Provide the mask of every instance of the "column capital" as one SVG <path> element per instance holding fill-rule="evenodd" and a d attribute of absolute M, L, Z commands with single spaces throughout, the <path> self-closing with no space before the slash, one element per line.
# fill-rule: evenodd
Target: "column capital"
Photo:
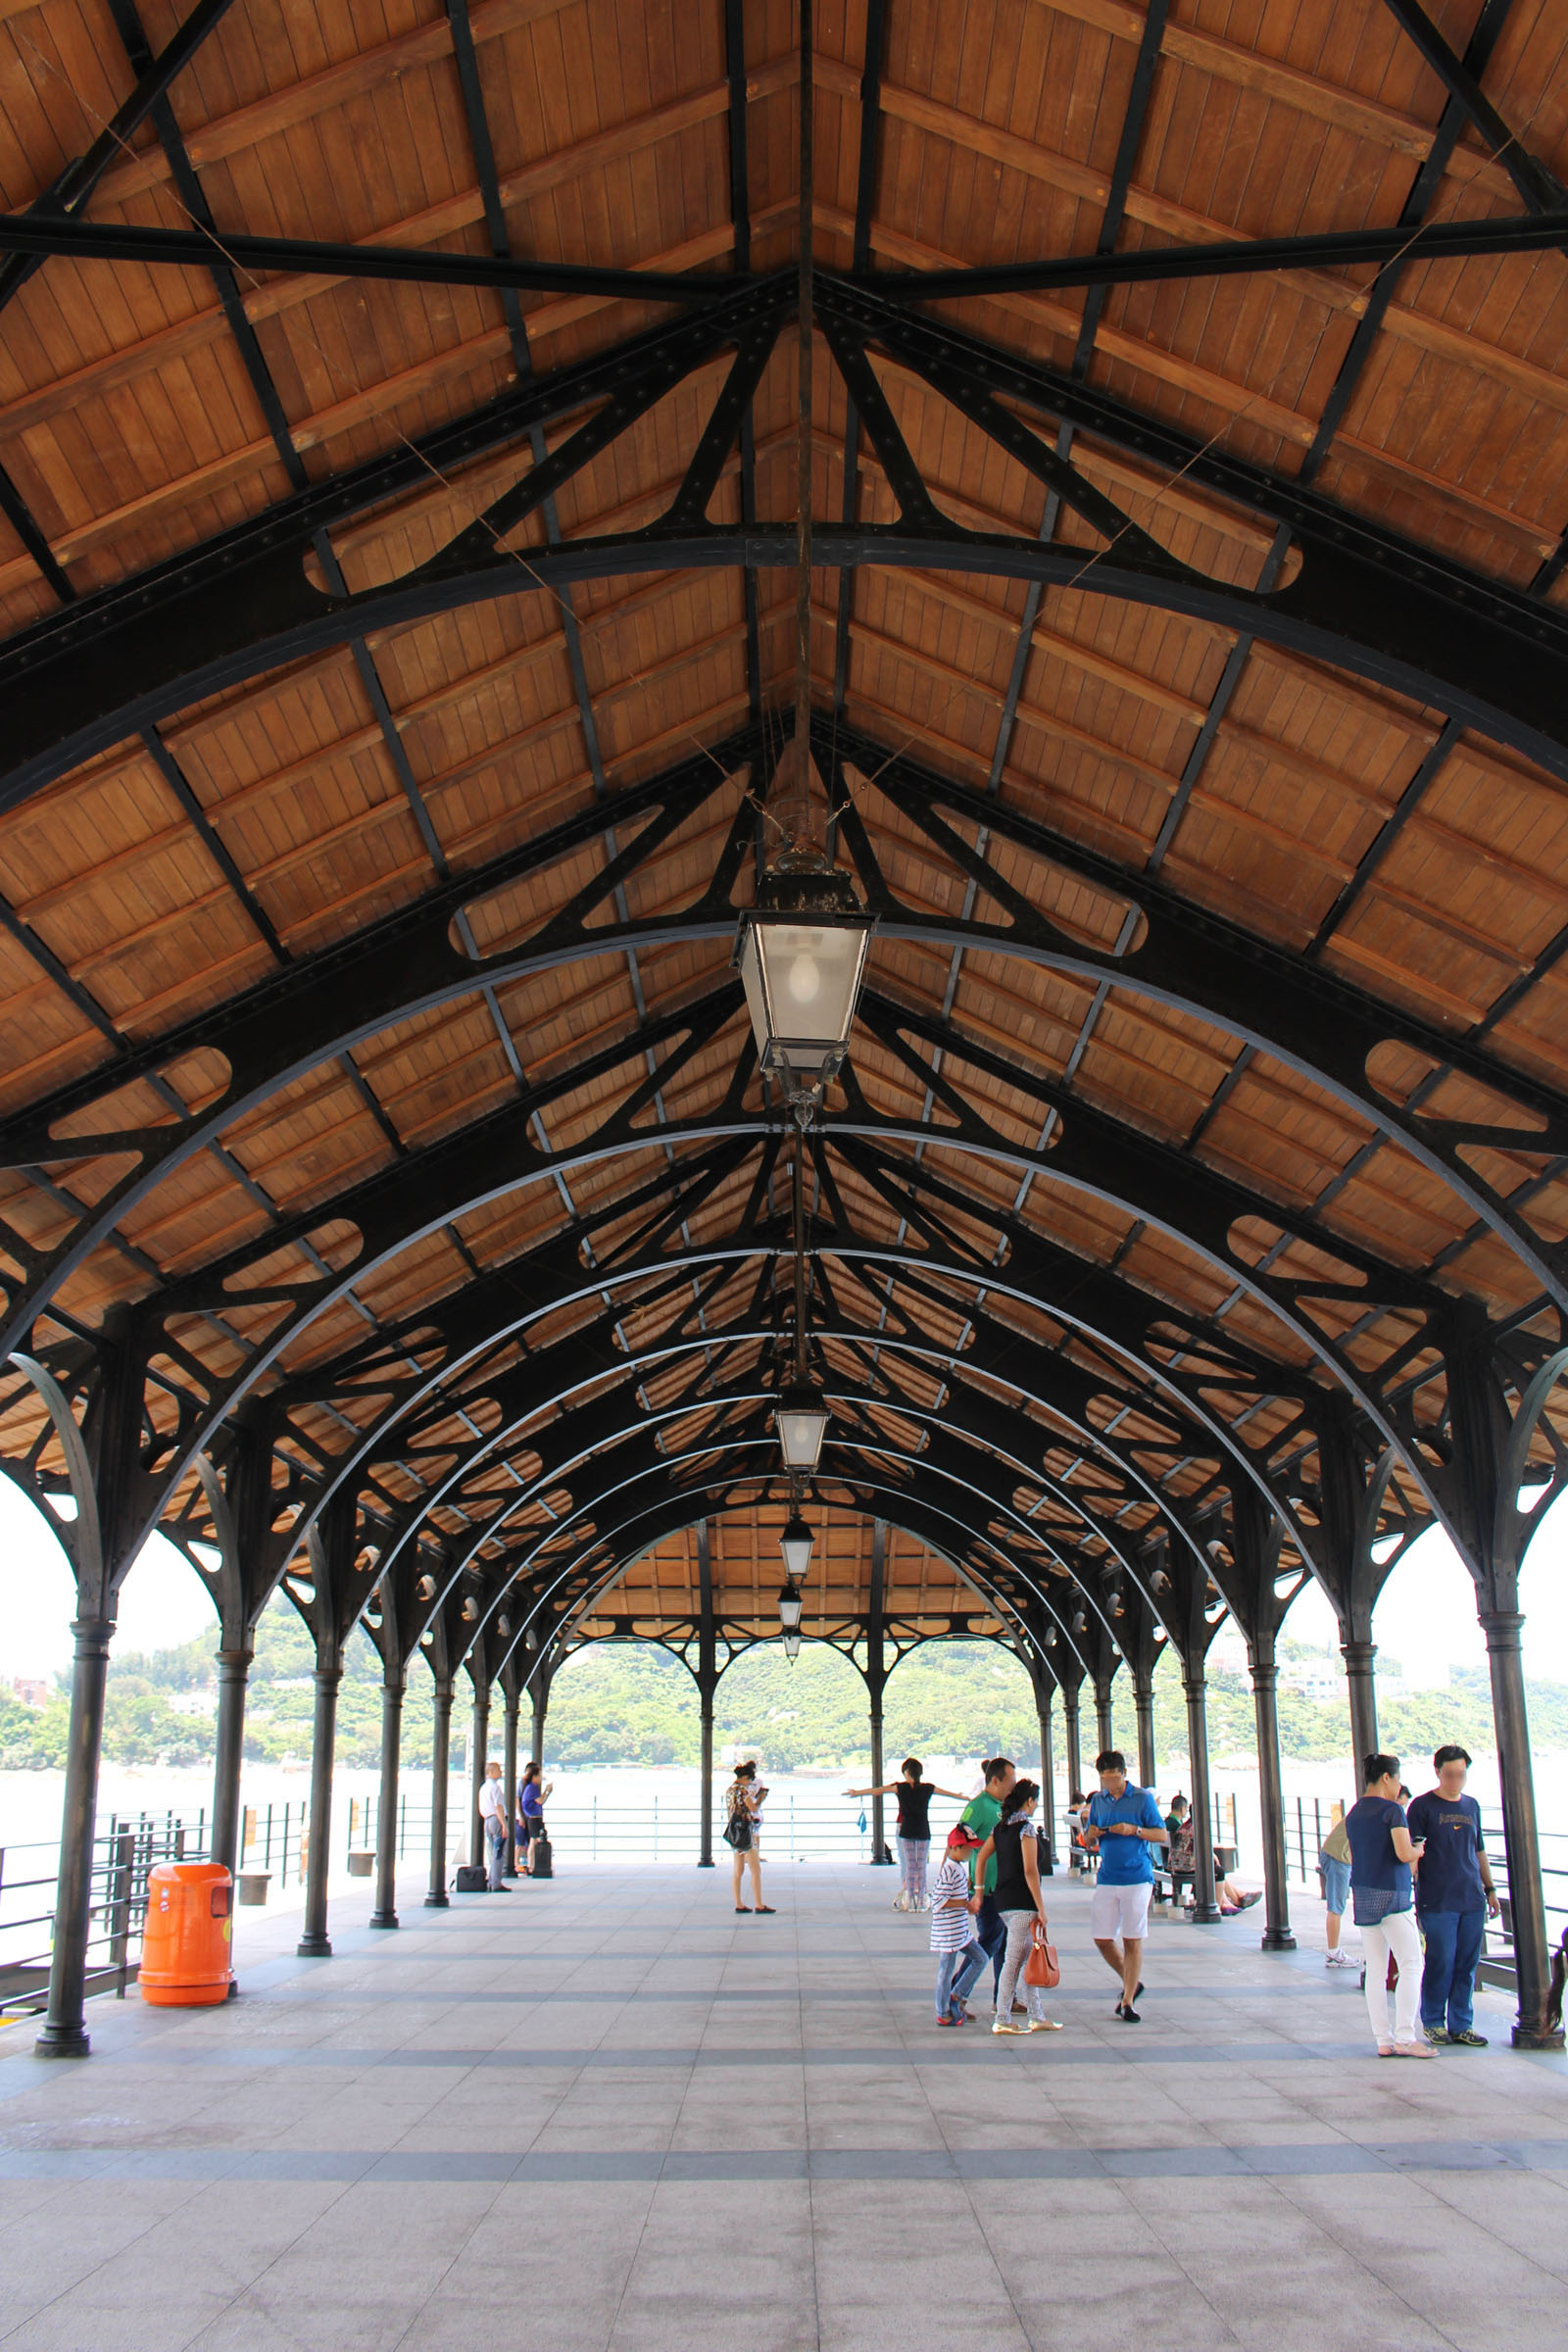
<path fill-rule="evenodd" d="M 1341 1652 L 1348 1669 L 1371 1669 L 1374 1663 L 1378 1646 L 1373 1641 L 1348 1640 L 1341 1642 Z"/>
<path fill-rule="evenodd" d="M 1195 1673 L 1184 1672 L 1182 1680 L 1183 1690 L 1189 1701 L 1202 1701 L 1206 1695 L 1206 1677 L 1200 1669 Z"/>
<path fill-rule="evenodd" d="M 313 1671 L 313 1679 L 318 1691 L 323 1691 L 329 1690 L 335 1690 L 341 1683 L 344 1670 L 340 1663 L 335 1665 L 318 1665 Z"/>
<path fill-rule="evenodd" d="M 72 1625 L 75 1653 L 79 1657 L 98 1655 L 107 1657 L 116 1628 L 114 1620 L 95 1616 L 83 1616 L 74 1620 Z"/>
<path fill-rule="evenodd" d="M 254 1660 L 254 1647 L 249 1645 L 220 1648 L 215 1654 L 220 1680 L 236 1680 L 245 1678 Z"/>
<path fill-rule="evenodd" d="M 1525 1621 L 1524 1613 L 1517 1611 L 1481 1611 L 1479 1618 L 1489 1650 L 1520 1650 L 1522 1631 Z"/>
<path fill-rule="evenodd" d="M 1277 1661 L 1272 1657 L 1250 1664 L 1250 1671 L 1253 1691 L 1274 1691 L 1277 1688 L 1279 1671 Z"/>

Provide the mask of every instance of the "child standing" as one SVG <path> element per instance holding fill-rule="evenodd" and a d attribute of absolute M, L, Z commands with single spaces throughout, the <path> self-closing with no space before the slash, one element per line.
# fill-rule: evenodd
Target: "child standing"
<path fill-rule="evenodd" d="M 931 1897 L 931 1948 L 938 1957 L 935 1996 L 937 2025 L 946 2029 L 968 2023 L 964 1999 L 984 1967 L 987 1954 L 979 1940 L 974 1916 L 979 1901 L 970 1892 L 967 1862 L 982 1842 L 972 1830 L 959 1823 L 949 1835 L 945 1858 L 933 1886 Z"/>

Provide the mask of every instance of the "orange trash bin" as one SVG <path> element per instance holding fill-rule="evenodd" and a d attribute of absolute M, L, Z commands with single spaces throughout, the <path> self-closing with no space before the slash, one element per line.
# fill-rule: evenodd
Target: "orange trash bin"
<path fill-rule="evenodd" d="M 147 1909 L 138 1981 L 143 2000 L 162 2006 L 214 2005 L 226 2000 L 231 1983 L 232 1883 L 226 1866 L 211 1862 L 158 1864 L 149 1874 Z"/>

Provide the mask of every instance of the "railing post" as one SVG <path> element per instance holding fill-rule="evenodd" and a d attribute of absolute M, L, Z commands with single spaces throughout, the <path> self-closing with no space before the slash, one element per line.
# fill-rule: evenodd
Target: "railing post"
<path fill-rule="evenodd" d="M 509 1692 L 505 1702 L 503 1781 L 506 1796 L 506 1832 L 502 1868 L 504 1877 L 516 1877 L 516 1814 L 518 1774 L 518 1732 L 521 1692 Z"/>
<path fill-rule="evenodd" d="M 117 1969 L 117 1997 L 122 2000 L 125 1996 L 128 1975 L 128 1954 L 134 1848 L 133 1832 L 112 1828 L 111 1846 L 110 1962 Z"/>
<path fill-rule="evenodd" d="M 74 1624 L 74 1650 L 48 2007 L 35 2046 L 41 2057 L 85 2057 L 91 2048 L 84 2021 L 85 1980 L 90 1930 L 91 1889 L 97 1787 L 112 1622 L 96 1618 L 78 1618 Z"/>

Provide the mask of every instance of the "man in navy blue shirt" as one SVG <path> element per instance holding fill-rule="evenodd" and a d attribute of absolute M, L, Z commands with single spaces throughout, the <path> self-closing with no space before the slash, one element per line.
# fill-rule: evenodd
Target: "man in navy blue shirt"
<path fill-rule="evenodd" d="M 1091 1931 L 1099 1950 L 1122 1984 L 1114 2014 L 1125 2024 L 1141 2022 L 1134 2002 L 1144 1989 L 1139 1974 L 1153 1875 L 1151 1844 L 1168 1844 L 1170 1833 L 1152 1792 L 1130 1785 L 1122 1752 L 1108 1749 L 1095 1759 L 1102 1789 L 1090 1800 L 1084 1832 L 1085 1844 L 1100 1857 L 1098 1882 L 1091 1899 Z"/>
<path fill-rule="evenodd" d="M 1421 1991 L 1421 2015 L 1428 2041 L 1441 2045 L 1486 2047 L 1486 2038 L 1473 2030 L 1474 1976 L 1483 1941 L 1486 1917 L 1496 1917 L 1499 1908 L 1483 1844 L 1479 1805 L 1463 1791 L 1471 1757 L 1460 1745 L 1441 1746 L 1433 1758 L 1439 1786 L 1410 1803 L 1407 1818 L 1411 1839 L 1424 1844 L 1416 1875 L 1415 1899 L 1417 1918 L 1426 1942 Z"/>

